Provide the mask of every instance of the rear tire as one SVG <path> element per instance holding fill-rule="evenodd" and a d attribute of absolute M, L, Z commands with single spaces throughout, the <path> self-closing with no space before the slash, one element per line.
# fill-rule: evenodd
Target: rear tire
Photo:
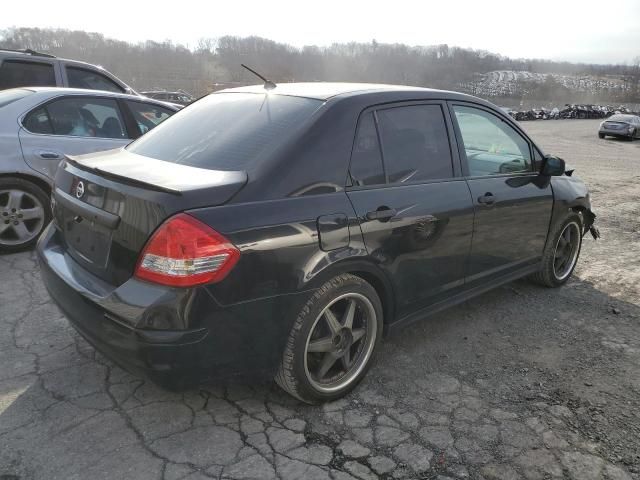
<path fill-rule="evenodd" d="M 306 403 L 315 404 L 340 398 L 353 389 L 362 379 L 371 365 L 374 353 L 382 338 L 383 318 L 382 304 L 374 288 L 360 277 L 349 274 L 341 274 L 328 281 L 314 293 L 301 310 L 291 330 L 280 367 L 275 380 L 283 390 Z"/>
<path fill-rule="evenodd" d="M 634 130 L 630 135 L 628 140 L 631 142 L 633 142 L 636 135 L 636 131 Z"/>
<path fill-rule="evenodd" d="M 559 223 L 550 233 L 540 266 L 540 270 L 531 276 L 536 283 L 547 287 L 554 288 L 564 285 L 572 275 L 578 260 L 581 249 L 582 240 L 583 224 L 582 217 L 578 214 L 574 212 L 569 214 L 564 221 Z"/>
<path fill-rule="evenodd" d="M 27 180 L 20 178 L 5 177 L 0 179 L 0 253 L 7 253 L 20 251 L 32 247 L 37 241 L 44 228 L 48 225 L 52 218 L 49 197 L 39 186 Z"/>

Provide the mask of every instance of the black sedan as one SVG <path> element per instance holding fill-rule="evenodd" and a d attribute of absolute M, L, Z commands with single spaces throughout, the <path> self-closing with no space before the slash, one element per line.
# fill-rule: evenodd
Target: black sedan
<path fill-rule="evenodd" d="M 284 390 L 308 403 L 339 398 L 362 380 L 385 333 L 505 283 L 529 275 L 548 287 L 562 286 L 574 271 L 585 232 L 597 234 L 587 188 L 577 177 L 565 173 L 563 160 L 546 155 L 502 110 L 473 96 L 426 89 L 378 85 L 313 83 L 268 85 L 222 91 L 203 98 L 121 150 L 66 159 L 58 170 L 53 198 L 54 220 L 39 241 L 38 250 L 43 277 L 50 294 L 76 328 L 97 349 L 127 369 L 144 375 L 169 388 L 182 388 L 197 382 L 240 376 L 244 379 L 274 378 Z"/>
<path fill-rule="evenodd" d="M 605 138 L 605 136 L 612 136 L 618 138 L 624 138 L 632 141 L 636 138 L 640 138 L 640 116 L 628 114 L 616 114 L 601 123 L 598 134 L 600 138 Z"/>

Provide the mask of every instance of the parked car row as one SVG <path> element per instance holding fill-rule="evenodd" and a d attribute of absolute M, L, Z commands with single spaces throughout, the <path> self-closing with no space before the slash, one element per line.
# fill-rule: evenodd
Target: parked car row
<path fill-rule="evenodd" d="M 82 336 L 113 361 L 172 390 L 212 379 L 272 378 L 293 397 L 311 403 L 337 399 L 353 389 L 367 372 L 384 333 L 510 281 L 530 275 L 547 287 L 563 286 L 575 268 L 586 231 L 598 237 L 588 191 L 559 158 L 546 155 L 511 118 L 490 103 L 468 95 L 419 88 L 382 85 L 317 83 L 277 85 L 245 66 L 263 80 L 265 85 L 230 89 L 209 95 L 174 116 L 176 105 L 118 91 L 28 86 L 0 90 L 0 250 L 13 251 L 36 243 L 42 277 L 51 296 Z M 47 56 L 56 73 L 72 67 Z M 69 83 L 68 71 L 59 80 Z"/>
<path fill-rule="evenodd" d="M 518 111 L 505 107 L 501 108 L 513 118 L 518 121 L 561 119 L 594 119 L 607 118 L 615 114 L 634 114 L 631 110 L 624 106 L 617 107 L 596 105 L 581 105 L 567 104 L 561 109 L 556 107 L 552 109 L 543 108 Z"/>

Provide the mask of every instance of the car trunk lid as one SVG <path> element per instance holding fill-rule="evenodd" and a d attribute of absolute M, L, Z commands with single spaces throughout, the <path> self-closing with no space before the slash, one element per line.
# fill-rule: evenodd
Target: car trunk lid
<path fill-rule="evenodd" d="M 221 205 L 229 201 L 247 182 L 247 173 L 239 171 L 219 171 L 199 168 L 136 155 L 123 149 L 103 153 L 68 158 L 61 165 L 56 175 L 53 201 L 55 226 L 62 234 L 66 250 L 83 267 L 95 275 L 113 285 L 119 285 L 131 277 L 142 249 L 153 232 L 167 218 L 179 212 L 198 207 Z"/>

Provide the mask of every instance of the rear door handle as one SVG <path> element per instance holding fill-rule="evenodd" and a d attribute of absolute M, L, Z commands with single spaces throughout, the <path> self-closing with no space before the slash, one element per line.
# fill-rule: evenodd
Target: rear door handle
<path fill-rule="evenodd" d="M 365 217 L 369 220 L 376 220 L 383 221 L 388 220 L 396 215 L 397 215 L 397 210 L 386 207 L 379 207 L 377 210 L 368 212 Z"/>
<path fill-rule="evenodd" d="M 60 159 L 62 158 L 62 154 L 52 151 L 38 151 L 38 156 L 44 159 Z"/>
<path fill-rule="evenodd" d="M 486 192 L 485 195 L 478 197 L 478 203 L 487 205 L 491 205 L 495 202 L 495 198 L 493 194 L 490 192 Z"/>

